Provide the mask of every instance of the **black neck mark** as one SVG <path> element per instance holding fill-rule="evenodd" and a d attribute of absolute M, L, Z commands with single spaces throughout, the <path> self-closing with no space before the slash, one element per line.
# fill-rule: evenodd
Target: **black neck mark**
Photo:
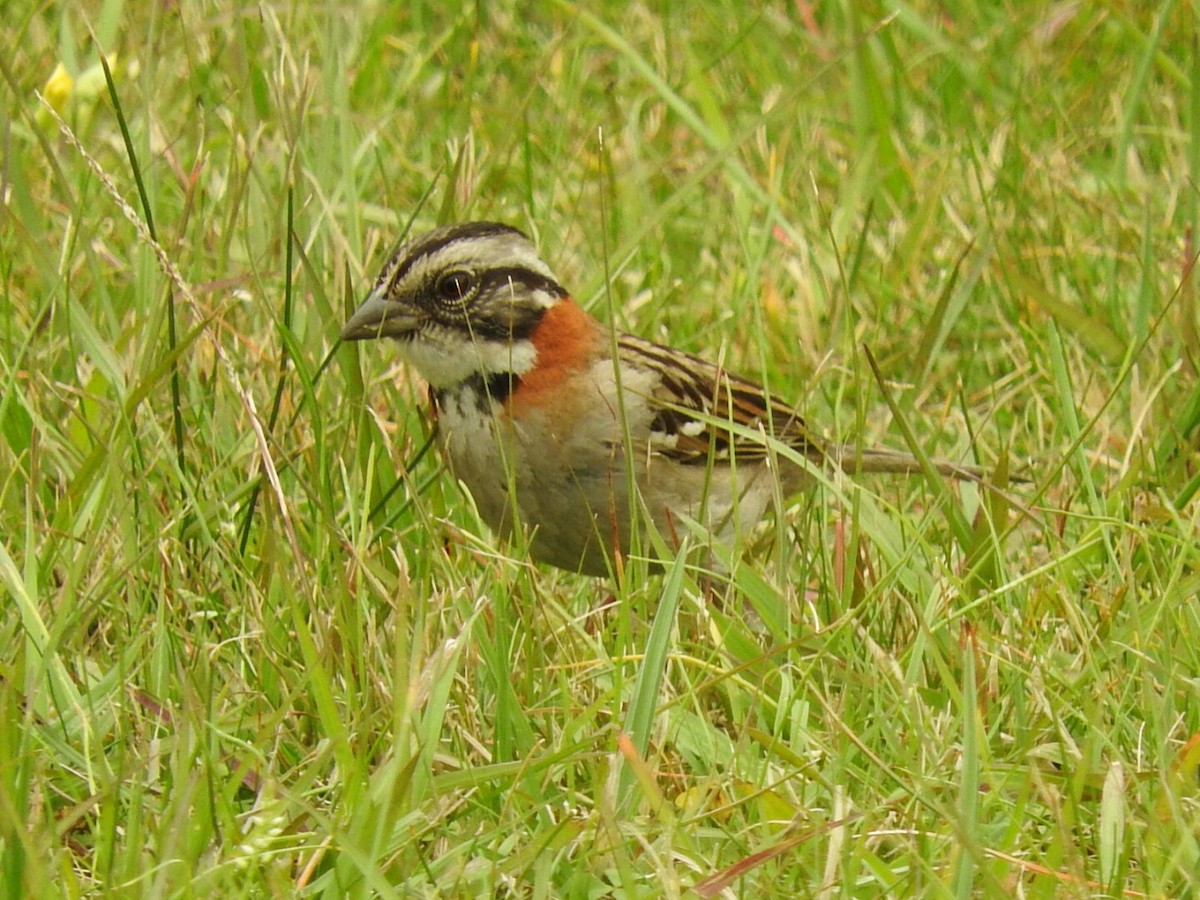
<path fill-rule="evenodd" d="M 450 387 L 430 392 L 435 406 L 441 408 L 457 399 L 460 403 L 468 395 L 473 396 L 480 411 L 489 411 L 491 403 L 503 403 L 520 386 L 520 377 L 513 372 L 487 374 L 477 373 Z"/>

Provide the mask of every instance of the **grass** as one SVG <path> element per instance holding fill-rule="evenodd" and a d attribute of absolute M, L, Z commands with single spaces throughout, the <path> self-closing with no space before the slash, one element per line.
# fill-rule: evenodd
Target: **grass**
<path fill-rule="evenodd" d="M 0 896 L 152 896 L 1188 896 L 1200 889 L 1200 630 L 1196 439 L 1200 408 L 1194 255 L 1200 178 L 1200 68 L 1193 4 L 784 4 L 549 4 L 524 12 L 482 4 L 90 4 L 80 8 L 9 0 L 0 70 L 0 584 Z M 829 434 L 1023 471 L 1033 479 L 1005 501 L 920 479 L 830 479 L 718 567 L 699 535 L 657 576 L 635 560 L 615 583 L 539 569 L 494 540 L 430 452 L 420 386 L 379 346 L 335 346 L 339 326 L 403 231 L 476 216 L 524 226 L 580 300 L 617 326 L 725 360 L 791 398 Z"/>

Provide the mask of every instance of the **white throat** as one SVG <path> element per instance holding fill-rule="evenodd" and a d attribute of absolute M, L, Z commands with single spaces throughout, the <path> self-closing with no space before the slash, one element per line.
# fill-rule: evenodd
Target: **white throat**
<path fill-rule="evenodd" d="M 519 341 L 512 344 L 492 341 L 464 342 L 462 346 L 449 350 L 438 342 L 427 340 L 417 340 L 410 342 L 402 342 L 402 355 L 435 391 L 445 390 L 460 384 L 477 375 L 488 376 L 510 373 L 519 377 L 534 368 L 537 356 L 536 347 L 529 341 Z"/>

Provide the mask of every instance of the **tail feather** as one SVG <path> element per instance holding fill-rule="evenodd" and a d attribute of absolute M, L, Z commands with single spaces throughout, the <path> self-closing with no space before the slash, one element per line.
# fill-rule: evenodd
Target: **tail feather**
<path fill-rule="evenodd" d="M 921 461 L 907 453 L 885 449 L 866 449 L 847 444 L 829 450 L 827 455 L 832 463 L 849 474 L 873 473 L 918 474 L 924 471 Z M 947 478 L 977 482 L 986 480 L 986 471 L 976 466 L 966 465 L 931 458 L 930 462 L 938 473 Z"/>

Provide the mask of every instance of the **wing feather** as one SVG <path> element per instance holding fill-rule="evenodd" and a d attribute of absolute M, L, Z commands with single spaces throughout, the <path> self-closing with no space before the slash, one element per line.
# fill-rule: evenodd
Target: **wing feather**
<path fill-rule="evenodd" d="M 760 386 L 696 356 L 665 348 L 632 335 L 619 335 L 618 352 L 622 363 L 642 370 L 651 370 L 656 376 L 647 399 L 652 409 L 651 428 L 652 450 L 682 463 L 704 465 L 712 458 L 719 460 L 733 457 L 742 462 L 766 459 L 767 449 L 763 443 L 735 434 L 731 428 L 721 426 L 725 422 L 763 432 L 817 461 L 825 457 L 821 441 L 813 436 L 796 410 L 767 396 Z"/>

